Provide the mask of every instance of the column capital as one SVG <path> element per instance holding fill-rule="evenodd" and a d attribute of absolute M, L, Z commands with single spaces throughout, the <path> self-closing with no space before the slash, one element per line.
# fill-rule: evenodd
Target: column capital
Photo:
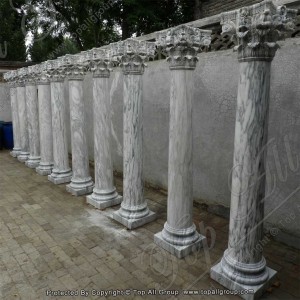
<path fill-rule="evenodd" d="M 55 60 L 48 60 L 46 63 L 46 67 L 47 73 L 50 77 L 50 81 L 53 82 L 63 82 L 66 76 L 65 72 L 64 67 L 63 57 L 60 57 Z"/>
<path fill-rule="evenodd" d="M 86 59 L 89 63 L 89 67 L 90 71 L 92 71 L 94 79 L 95 78 L 108 78 L 112 69 L 111 51 L 109 49 L 105 48 L 94 48 L 87 52 Z"/>
<path fill-rule="evenodd" d="M 83 80 L 87 70 L 87 62 L 84 61 L 84 55 L 80 54 L 72 55 L 68 54 L 63 57 L 63 64 L 62 69 L 69 80 Z"/>
<path fill-rule="evenodd" d="M 50 75 L 47 70 L 47 61 L 45 61 L 38 65 L 36 65 L 37 72 L 36 77 L 36 84 L 38 85 L 42 85 L 49 84 L 50 82 Z"/>
<path fill-rule="evenodd" d="M 38 78 L 38 71 L 39 73 L 38 65 L 33 65 L 35 66 L 28 66 L 27 69 L 27 73 L 25 79 L 25 84 L 28 85 L 35 85 Z"/>
<path fill-rule="evenodd" d="M 5 75 L 3 76 L 5 81 L 6 81 L 10 88 L 12 88 L 16 87 L 17 73 L 17 71 L 15 70 L 11 70 L 13 71 L 9 71 L 3 74 Z"/>
<path fill-rule="evenodd" d="M 111 44 L 110 47 L 111 54 L 114 61 L 119 63 L 122 68 L 124 75 L 132 74 L 135 75 L 141 75 L 144 73 L 144 69 L 146 65 L 145 63 L 150 58 L 154 57 L 155 51 L 155 42 L 141 41 L 131 38 L 127 39 L 127 40 Z"/>
<path fill-rule="evenodd" d="M 25 79 L 27 75 L 27 68 L 23 67 L 25 68 L 21 68 L 17 70 L 16 69 L 17 74 L 16 79 L 16 86 L 19 87 L 24 87 L 25 85 Z"/>
<path fill-rule="evenodd" d="M 278 40 L 284 38 L 286 32 L 293 30 L 294 26 L 294 21 L 298 10 L 288 9 L 284 6 L 280 6 L 276 7 L 271 0 L 265 0 L 263 2 L 236 10 L 223 13 L 221 15 L 222 35 L 230 35 L 235 44 L 234 50 L 238 52 L 238 57 L 239 61 L 249 61 L 254 60 L 271 61 L 279 47 L 277 43 Z"/>
<path fill-rule="evenodd" d="M 198 61 L 197 55 L 200 50 L 200 46 L 208 46 L 211 41 L 211 30 L 203 30 L 193 27 L 186 25 L 179 25 L 177 27 L 162 31 L 157 33 L 157 39 L 156 43 L 158 47 L 164 48 L 167 52 L 168 55 L 167 60 L 170 64 L 170 69 L 183 69 L 187 70 L 189 69 L 193 70 L 196 66 L 196 62 Z"/>

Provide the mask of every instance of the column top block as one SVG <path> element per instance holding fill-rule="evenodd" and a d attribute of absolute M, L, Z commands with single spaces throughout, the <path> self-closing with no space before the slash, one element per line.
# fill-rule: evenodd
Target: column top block
<path fill-rule="evenodd" d="M 197 51 L 202 46 L 209 46 L 211 42 L 211 30 L 204 30 L 190 26 L 186 25 L 179 25 L 179 26 L 169 29 L 158 32 L 157 33 L 156 45 L 163 48 L 176 47 L 180 46 L 185 48 L 190 47 L 195 47 Z"/>
<path fill-rule="evenodd" d="M 154 58 L 156 46 L 154 42 L 141 41 L 131 38 L 128 39 L 120 42 L 110 44 L 110 53 L 112 60 L 115 64 L 119 64 L 122 68 L 124 74 L 126 75 L 131 74 L 135 75 L 139 75 L 143 74 L 145 66 L 146 66 L 145 62 L 149 60 L 150 58 Z"/>
<path fill-rule="evenodd" d="M 130 38 L 123 41 L 118 42 L 110 44 L 110 48 L 111 56 L 114 58 L 120 58 L 123 56 L 129 56 L 138 55 L 145 58 L 149 58 L 154 56 L 156 47 L 154 42 L 142 41 L 137 40 L 133 38 Z"/>
<path fill-rule="evenodd" d="M 73 55 L 67 54 L 61 58 L 61 64 L 60 68 L 63 73 L 71 80 L 83 80 L 84 76 L 85 75 L 88 68 L 88 62 L 84 60 L 84 55 L 78 54 Z"/>
<path fill-rule="evenodd" d="M 220 22 L 222 26 L 222 35 L 230 35 L 236 46 L 233 50 L 238 51 L 238 60 L 243 61 L 258 60 L 271 61 L 279 47 L 277 43 L 278 40 L 284 38 L 285 33 L 292 30 L 295 26 L 294 22 L 297 14 L 297 10 L 289 9 L 284 6 L 280 6 L 276 7 L 271 0 L 265 0 L 260 3 L 238 9 L 233 11 L 222 13 Z"/>
<path fill-rule="evenodd" d="M 179 25 L 177 27 L 161 31 L 157 33 L 157 39 L 156 44 L 157 46 L 165 49 L 168 55 L 167 60 L 170 64 L 170 69 L 180 69 L 191 70 L 195 69 L 198 60 L 197 55 L 200 51 L 202 46 L 209 46 L 211 42 L 211 30 L 201 30 L 201 29 L 186 25 Z"/>

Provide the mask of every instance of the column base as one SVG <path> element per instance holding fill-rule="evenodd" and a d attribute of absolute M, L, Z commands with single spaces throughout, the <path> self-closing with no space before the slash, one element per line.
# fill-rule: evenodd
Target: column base
<path fill-rule="evenodd" d="M 35 157 L 29 156 L 28 160 L 25 163 L 26 166 L 30 168 L 35 168 L 39 166 L 40 161 L 40 157 Z"/>
<path fill-rule="evenodd" d="M 67 192 L 68 192 L 75 196 L 79 196 L 92 193 L 94 185 L 91 177 L 84 179 L 81 180 L 72 178 L 70 184 L 66 186 L 66 188 Z"/>
<path fill-rule="evenodd" d="M 105 199 L 101 199 L 97 198 L 97 195 L 95 195 L 95 191 L 93 194 L 86 197 L 87 203 L 88 203 L 97 208 L 102 210 L 103 209 L 113 206 L 118 205 L 122 202 L 123 197 L 119 195 L 118 195 L 114 198 Z"/>
<path fill-rule="evenodd" d="M 71 169 L 66 170 L 62 171 L 56 170 L 53 169 L 51 174 L 49 175 L 48 176 L 48 180 L 55 184 L 61 184 L 70 182 L 72 177 L 72 173 Z"/>
<path fill-rule="evenodd" d="M 42 163 L 40 162 L 39 166 L 36 168 L 36 172 L 40 175 L 44 176 L 46 175 L 50 175 L 52 172 L 53 164 L 49 163 L 50 164 Z"/>
<path fill-rule="evenodd" d="M 21 154 L 21 149 L 15 148 L 17 149 L 14 148 L 10 153 L 11 156 L 16 158 L 17 156 Z"/>
<path fill-rule="evenodd" d="M 197 252 L 202 246 L 203 242 L 206 238 L 206 237 L 199 234 L 199 235 L 198 239 L 194 242 L 188 245 L 176 245 L 172 244 L 164 239 L 162 233 L 163 232 L 159 232 L 154 235 L 154 243 L 156 244 L 165 250 L 169 252 L 178 258 L 182 258 L 194 252 Z"/>
<path fill-rule="evenodd" d="M 237 291 L 241 291 L 245 294 L 236 294 L 239 296 L 244 299 L 249 300 L 251 300 L 258 299 L 268 287 L 272 284 L 275 279 L 275 276 L 278 272 L 268 267 L 266 267 L 266 271 L 268 274 L 268 279 L 263 284 L 257 285 L 247 285 L 239 283 L 233 280 L 226 276 L 222 269 L 221 262 L 211 268 L 210 275 L 211 278 L 228 289 Z M 248 293 L 246 295 L 245 293 L 247 289 Z"/>
<path fill-rule="evenodd" d="M 129 229 L 133 229 L 141 226 L 147 223 L 154 221 L 156 218 L 156 213 L 153 212 L 149 210 L 149 213 L 146 215 L 140 218 L 136 219 L 127 218 L 123 217 L 120 213 L 120 210 L 117 210 L 119 211 L 115 211 L 112 215 L 111 218 L 118 222 L 122 224 Z"/>
<path fill-rule="evenodd" d="M 25 163 L 28 159 L 29 157 L 29 153 L 27 152 L 21 152 L 20 155 L 17 156 L 17 159 L 21 162 Z"/>

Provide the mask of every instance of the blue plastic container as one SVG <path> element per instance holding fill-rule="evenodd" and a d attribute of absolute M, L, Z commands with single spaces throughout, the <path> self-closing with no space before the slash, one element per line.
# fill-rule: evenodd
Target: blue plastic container
<path fill-rule="evenodd" d="M 3 125 L 3 136 L 4 148 L 9 149 L 13 149 L 14 145 L 13 140 L 13 133 L 12 122 L 4 122 Z"/>
<path fill-rule="evenodd" d="M 4 122 L 0 121 L 0 150 L 4 149 L 3 148 L 4 139 L 3 134 L 3 123 Z"/>

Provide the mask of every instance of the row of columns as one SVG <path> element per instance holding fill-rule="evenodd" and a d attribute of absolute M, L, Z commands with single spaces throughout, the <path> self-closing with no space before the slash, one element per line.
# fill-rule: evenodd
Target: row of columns
<path fill-rule="evenodd" d="M 69 183 L 66 190 L 77 196 L 87 194 L 87 202 L 100 209 L 120 204 L 120 208 L 111 217 L 131 230 L 155 219 L 155 213 L 149 210 L 143 191 L 143 126 L 142 77 L 145 67 L 145 62 L 154 56 L 156 46 L 163 48 L 168 56 L 171 83 L 170 96 L 170 117 L 167 220 L 162 231 L 154 235 L 155 243 L 180 258 L 201 247 L 205 237 L 198 233 L 193 222 L 192 114 L 192 92 L 189 88 L 198 59 L 197 54 L 202 47 L 210 44 L 210 31 L 183 25 L 158 33 L 156 43 L 131 39 L 83 52 L 78 55 L 69 55 L 31 67 L 10 72 L 6 77 L 10 84 L 15 146 L 11 154 L 30 167 L 36 167 L 37 172 L 56 184 Z M 234 149 L 234 166 L 241 166 L 232 173 L 232 188 L 230 222 L 228 247 L 220 263 L 211 268 L 211 277 L 229 289 L 252 289 L 253 293 L 242 295 L 246 299 L 255 299 L 275 276 L 275 271 L 267 267 L 261 252 L 252 251 L 263 237 L 265 174 L 265 155 L 260 154 L 266 146 L 268 118 L 271 62 L 278 47 L 276 42 L 284 32 L 292 28 L 297 12 L 281 6 L 276 8 L 271 1 L 264 1 L 258 4 L 222 14 L 223 34 L 232 35 L 240 64 Z M 123 88 L 124 112 L 123 133 L 124 137 L 123 158 L 124 188 L 123 197 L 119 196 L 113 183 L 113 170 L 110 133 L 111 111 L 109 96 L 109 79 L 112 68 L 116 64 L 120 66 L 124 75 Z M 88 71 L 93 73 L 94 148 L 95 184 L 90 177 L 83 95 L 83 78 Z M 68 78 L 69 92 L 72 153 L 72 172 L 69 165 L 66 129 L 66 105 L 64 93 L 64 79 Z"/>

